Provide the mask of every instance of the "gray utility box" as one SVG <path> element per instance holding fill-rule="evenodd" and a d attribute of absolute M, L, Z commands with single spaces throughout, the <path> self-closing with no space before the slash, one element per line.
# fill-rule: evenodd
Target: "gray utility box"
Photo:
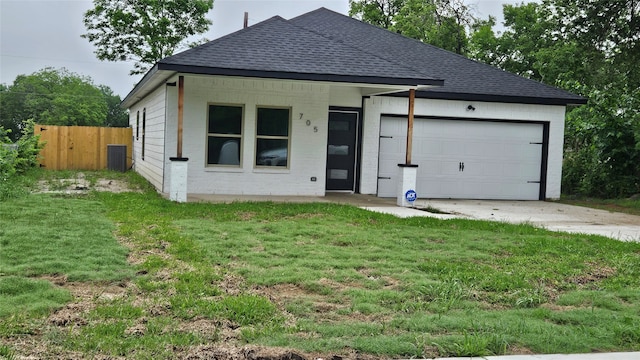
<path fill-rule="evenodd" d="M 112 170 L 123 172 L 127 171 L 127 146 L 123 145 L 109 144 L 107 147 L 107 169 Z"/>

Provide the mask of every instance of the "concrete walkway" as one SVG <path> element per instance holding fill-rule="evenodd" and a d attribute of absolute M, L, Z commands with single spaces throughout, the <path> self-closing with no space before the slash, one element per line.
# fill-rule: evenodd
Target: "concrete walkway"
<path fill-rule="evenodd" d="M 497 221 L 512 223 L 527 223 L 553 231 L 559 231 L 600 235 L 624 241 L 640 241 L 640 216 L 551 202 L 533 201 L 507 201 L 427 199 L 415 201 L 415 208 L 401 208 L 390 205 L 383 206 L 379 204 L 362 207 L 368 210 L 391 214 L 401 217 L 428 216 L 443 219 L 458 218 Z M 443 214 L 429 212 L 429 208 L 447 213 Z"/>
<path fill-rule="evenodd" d="M 563 354 L 541 355 L 520 355 L 498 356 L 476 357 L 465 357 L 451 358 L 435 359 L 438 360 L 504 360 L 640 360 L 640 352 L 629 352 L 627 353 L 600 353 L 578 354 Z"/>

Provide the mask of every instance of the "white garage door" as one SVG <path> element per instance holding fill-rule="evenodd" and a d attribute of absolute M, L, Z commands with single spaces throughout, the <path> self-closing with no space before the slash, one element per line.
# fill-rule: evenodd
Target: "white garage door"
<path fill-rule="evenodd" d="M 412 163 L 419 165 L 416 190 L 420 198 L 500 199 L 525 200 L 539 200 L 543 139 L 543 125 L 526 123 L 478 121 L 415 119 L 412 155 Z M 378 197 L 396 197 L 398 164 L 404 163 L 405 157 L 407 118 L 383 117 L 381 122 L 378 190 Z"/>

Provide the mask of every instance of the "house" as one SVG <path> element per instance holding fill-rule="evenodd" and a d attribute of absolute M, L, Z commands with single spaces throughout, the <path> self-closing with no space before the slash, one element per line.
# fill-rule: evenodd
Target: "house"
<path fill-rule="evenodd" d="M 288 20 L 276 17 L 159 61 L 124 99 L 122 105 L 130 110 L 130 122 L 134 130 L 134 169 L 174 200 L 185 201 L 187 194 L 277 195 L 323 196 L 329 191 L 342 191 L 401 198 L 409 188 L 423 198 L 507 199 L 530 200 L 554 199 L 560 197 L 564 122 L 566 105 L 586 103 L 584 98 L 501 70 L 322 8 Z"/>

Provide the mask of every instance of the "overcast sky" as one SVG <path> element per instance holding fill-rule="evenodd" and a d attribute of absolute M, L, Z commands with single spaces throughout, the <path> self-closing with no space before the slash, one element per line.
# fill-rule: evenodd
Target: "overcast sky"
<path fill-rule="evenodd" d="M 92 0 L 0 0 L 0 83 L 12 84 L 17 75 L 33 73 L 46 67 L 65 68 L 73 72 L 91 77 L 96 85 L 103 84 L 108 86 L 123 98 L 141 77 L 128 75 L 133 66 L 131 62 L 104 62 L 97 60 L 93 52 L 95 48 L 85 39 L 79 36 L 87 31 L 82 21 L 84 13 L 92 7 Z M 212 22 L 209 32 L 203 35 L 210 40 L 241 29 L 245 11 L 249 13 L 249 26 L 277 15 L 288 19 L 321 7 L 327 8 L 343 14 L 348 13 L 348 0 L 304 0 L 290 1 L 268 0 L 215 0 L 213 9 L 208 15 Z M 464 0 L 473 7 L 477 16 L 483 18 L 493 15 L 502 21 L 502 3 L 516 4 L 523 0 Z"/>

